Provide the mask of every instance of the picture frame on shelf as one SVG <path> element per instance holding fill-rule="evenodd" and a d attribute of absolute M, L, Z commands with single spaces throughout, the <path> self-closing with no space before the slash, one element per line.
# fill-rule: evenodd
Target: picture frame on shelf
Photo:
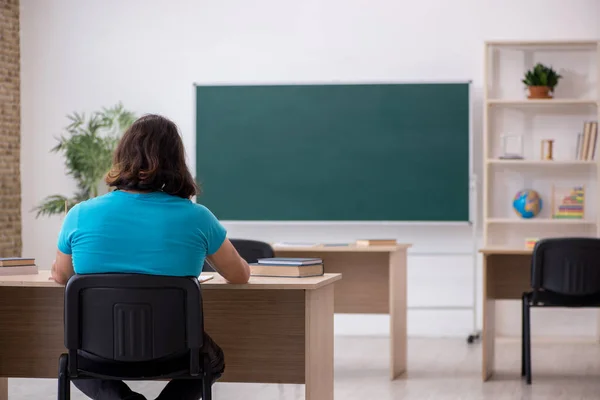
<path fill-rule="evenodd" d="M 565 186 L 552 185 L 552 204 L 551 206 L 553 219 L 585 219 L 585 186 L 581 185 Z"/>
<path fill-rule="evenodd" d="M 524 160 L 523 135 L 517 134 L 502 134 L 500 136 L 502 147 L 502 153 L 499 159 L 508 160 Z"/>

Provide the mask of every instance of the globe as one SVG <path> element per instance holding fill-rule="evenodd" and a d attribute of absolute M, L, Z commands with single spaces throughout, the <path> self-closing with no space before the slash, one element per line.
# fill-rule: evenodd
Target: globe
<path fill-rule="evenodd" d="M 542 200 L 539 194 L 534 190 L 528 189 L 524 189 L 517 192 L 513 200 L 513 207 L 516 212 L 520 217 L 528 219 L 528 218 L 532 218 L 539 214 L 542 208 Z"/>

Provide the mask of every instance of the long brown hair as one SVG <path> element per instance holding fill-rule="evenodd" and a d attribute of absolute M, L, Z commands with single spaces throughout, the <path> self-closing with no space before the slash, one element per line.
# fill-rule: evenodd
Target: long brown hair
<path fill-rule="evenodd" d="M 183 198 L 190 198 L 198 193 L 198 188 L 186 164 L 184 147 L 176 125 L 167 118 L 157 115 L 146 115 L 135 121 L 122 137 L 114 153 L 113 160 L 113 165 L 106 177 L 106 183 L 110 186 L 119 189 L 145 192 L 160 191 Z"/>

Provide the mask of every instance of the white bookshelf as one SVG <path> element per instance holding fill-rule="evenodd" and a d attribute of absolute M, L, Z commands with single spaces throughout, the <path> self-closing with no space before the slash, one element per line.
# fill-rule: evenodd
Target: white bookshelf
<path fill-rule="evenodd" d="M 523 249 L 527 238 L 582 236 L 600 237 L 600 211 L 598 206 L 600 199 L 600 145 L 598 145 L 595 160 L 578 160 L 576 156 L 577 134 L 582 133 L 584 122 L 600 120 L 600 41 L 494 41 L 485 43 L 484 77 L 483 148 L 483 223 L 484 247 Z M 538 62 L 551 66 L 563 76 L 555 90 L 553 99 L 527 99 L 527 91 L 521 81 L 525 72 Z M 553 187 L 566 188 L 583 185 L 585 189 L 584 219 L 552 219 Z M 543 204 L 541 214 L 531 219 L 522 219 L 513 211 L 512 202 L 515 194 L 522 189 L 534 189 L 541 195 Z M 502 160 L 502 135 L 518 135 L 522 137 L 523 160 Z M 541 140 L 554 139 L 554 161 L 541 160 Z"/>

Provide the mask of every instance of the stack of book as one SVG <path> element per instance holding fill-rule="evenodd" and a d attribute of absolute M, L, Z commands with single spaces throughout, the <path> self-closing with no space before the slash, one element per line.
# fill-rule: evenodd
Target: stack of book
<path fill-rule="evenodd" d="M 534 249 L 535 245 L 539 240 L 538 238 L 526 238 L 526 240 L 525 245 L 526 249 L 530 250 Z"/>
<path fill-rule="evenodd" d="M 0 276 L 15 275 L 25 275 L 38 274 L 38 269 L 35 263 L 35 259 L 31 258 L 19 258 L 15 257 L 13 258 L 0 258 Z"/>
<path fill-rule="evenodd" d="M 279 257 L 277 258 L 266 258 L 258 259 L 256 263 L 250 264 L 251 276 L 282 277 L 300 277 L 319 276 L 324 274 L 323 260 L 319 258 L 287 258 Z"/>
<path fill-rule="evenodd" d="M 597 145 L 598 133 L 598 121 L 589 121 L 584 123 L 583 133 L 579 134 L 578 133 L 577 142 L 576 156 L 577 160 L 590 161 L 595 159 L 595 154 Z"/>

